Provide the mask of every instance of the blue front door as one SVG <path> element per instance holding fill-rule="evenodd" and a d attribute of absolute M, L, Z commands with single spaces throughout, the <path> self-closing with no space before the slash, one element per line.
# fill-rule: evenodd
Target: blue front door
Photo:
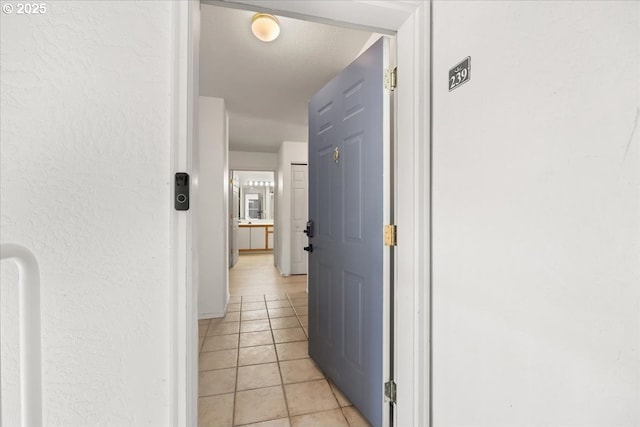
<path fill-rule="evenodd" d="M 309 354 L 318 365 L 375 427 L 383 425 L 384 404 L 383 387 L 385 336 L 388 326 L 384 324 L 387 291 L 383 287 L 390 282 L 384 278 L 386 268 L 383 235 L 387 192 L 383 190 L 390 177 L 384 175 L 386 132 L 388 133 L 388 93 L 384 87 L 384 69 L 387 52 L 386 40 L 381 39 L 312 97 L 309 107 L 309 216 L 313 224 L 309 241 L 312 251 L 309 255 Z"/>

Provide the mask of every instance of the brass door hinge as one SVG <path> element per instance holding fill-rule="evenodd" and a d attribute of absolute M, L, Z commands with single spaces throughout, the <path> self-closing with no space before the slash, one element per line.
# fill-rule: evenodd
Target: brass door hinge
<path fill-rule="evenodd" d="M 384 385 L 384 389 L 385 401 L 395 404 L 396 402 L 396 384 L 393 380 L 386 382 Z"/>
<path fill-rule="evenodd" d="M 385 71 L 385 76 L 384 78 L 385 82 L 385 88 L 390 91 L 394 91 L 396 89 L 397 85 L 397 68 L 396 66 L 393 70 L 387 69 Z"/>
<path fill-rule="evenodd" d="M 384 230 L 384 242 L 385 246 L 396 246 L 397 244 L 397 229 L 396 225 L 385 225 Z"/>

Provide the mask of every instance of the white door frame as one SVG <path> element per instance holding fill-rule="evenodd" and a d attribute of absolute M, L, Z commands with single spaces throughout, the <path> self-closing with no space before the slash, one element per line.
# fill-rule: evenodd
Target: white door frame
<path fill-rule="evenodd" d="M 174 211 L 173 201 L 169 201 L 171 246 L 171 278 L 169 327 L 170 359 L 168 376 L 170 397 L 169 424 L 173 426 L 197 426 L 198 377 L 197 373 L 198 313 L 197 294 L 197 242 L 193 237 L 193 229 L 196 223 L 194 198 L 198 194 L 191 178 L 191 211 Z M 171 186 L 176 172 L 197 173 L 197 166 L 193 161 L 193 152 L 197 149 L 199 105 L 198 75 L 199 63 L 200 6 L 198 0 L 172 1 L 172 31 L 171 150 L 169 181 Z"/>
<path fill-rule="evenodd" d="M 395 347 L 394 354 L 394 378 L 397 385 L 397 403 L 394 410 L 394 425 L 430 425 L 431 417 L 430 370 L 431 216 L 430 47 L 431 3 L 427 1 L 385 1 L 367 2 L 334 0 L 328 1 L 251 1 L 237 0 L 227 1 L 203 0 L 203 2 L 262 11 L 319 22 L 397 35 L 398 88 L 396 100 L 395 187 L 396 224 L 398 228 L 398 245 L 396 249 L 394 324 Z M 175 211 L 171 206 L 172 263 L 171 336 L 170 365 L 171 425 L 197 425 L 197 287 L 192 266 L 198 260 L 192 249 L 191 229 L 193 220 L 189 213 Z M 197 143 L 198 87 L 199 2 L 195 0 L 174 2 L 173 11 L 174 34 L 173 47 L 172 141 L 171 180 L 176 171 L 192 171 L 191 152 Z"/>
<path fill-rule="evenodd" d="M 248 167 L 241 166 L 233 168 L 229 168 L 229 172 L 236 171 L 234 172 L 242 171 L 271 172 L 273 175 L 273 179 L 274 185 L 273 189 L 274 193 L 273 206 L 273 220 L 274 224 L 273 245 L 273 254 L 274 260 L 273 264 L 277 267 L 278 257 L 278 253 L 277 249 L 279 246 L 278 236 L 276 230 L 277 222 L 279 213 L 277 211 L 278 201 L 277 203 L 278 185 L 278 179 L 277 170 L 260 167 Z"/>

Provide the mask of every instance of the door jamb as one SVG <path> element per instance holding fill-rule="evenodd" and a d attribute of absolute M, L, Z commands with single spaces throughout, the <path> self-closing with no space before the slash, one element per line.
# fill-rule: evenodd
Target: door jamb
<path fill-rule="evenodd" d="M 430 329 L 431 257 L 431 210 L 430 67 L 430 1 L 420 2 L 402 2 L 402 8 L 413 7 L 406 20 L 397 27 L 399 83 L 397 90 L 397 125 L 395 183 L 403 183 L 396 186 L 396 224 L 398 228 L 398 245 L 396 249 L 395 290 L 395 333 L 394 369 L 397 386 L 397 401 L 394 411 L 394 425 L 431 425 L 431 333 Z M 198 261 L 191 237 L 192 214 L 176 211 L 171 208 L 171 290 L 169 391 L 170 395 L 170 425 L 197 425 L 197 275 L 194 279 L 193 263 Z M 176 171 L 190 171 L 192 150 L 197 143 L 197 130 L 199 14 L 199 0 L 173 2 L 172 87 L 171 182 Z M 298 10 L 290 13 L 317 22 L 323 19 L 360 29 L 367 26 L 357 21 L 362 18 L 353 13 L 353 7 L 368 8 L 367 2 L 330 2 L 331 16 L 315 2 L 292 2 Z M 257 12 L 276 4 L 282 15 L 286 15 L 287 2 L 262 1 L 260 6 L 251 7 Z M 378 1 L 375 6 L 398 10 L 400 2 Z M 298 8 L 308 5 L 308 10 L 301 15 Z M 381 33 L 389 34 L 388 29 L 381 29 Z"/>
<path fill-rule="evenodd" d="M 431 44 L 431 1 L 421 4 L 398 30 L 397 40 L 398 54 L 397 118 L 396 173 L 396 203 L 397 245 L 395 249 L 396 276 L 395 297 L 395 375 L 397 399 L 395 414 L 396 425 L 413 425 L 430 426 L 432 405 L 431 382 L 432 378 L 431 359 L 431 167 L 431 75 L 430 66 Z"/>
<path fill-rule="evenodd" d="M 171 105 L 169 186 L 173 181 L 176 172 L 186 172 L 192 174 L 191 197 L 192 210 L 179 212 L 173 209 L 173 201 L 169 199 L 171 252 L 170 275 L 170 300 L 168 321 L 169 365 L 168 369 L 169 397 L 169 424 L 175 426 L 183 425 L 188 426 L 197 425 L 198 380 L 197 373 L 197 353 L 198 333 L 197 310 L 198 280 L 197 269 L 197 243 L 193 237 L 196 207 L 197 189 L 193 182 L 198 169 L 193 160 L 193 152 L 197 149 L 198 127 L 198 90 L 200 5 L 198 0 L 172 2 L 171 17 L 172 34 L 171 47 Z"/>

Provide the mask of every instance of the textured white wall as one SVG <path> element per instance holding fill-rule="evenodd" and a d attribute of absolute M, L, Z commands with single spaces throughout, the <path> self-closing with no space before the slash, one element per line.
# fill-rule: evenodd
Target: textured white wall
<path fill-rule="evenodd" d="M 640 232 L 639 25 L 638 2 L 572 2 L 436 2 L 433 6 L 434 37 L 433 76 L 433 418 L 435 426 L 640 426 Z M 471 55 L 471 81 L 449 93 L 447 84 L 449 68 Z"/>
<path fill-rule="evenodd" d="M 277 223 L 274 230 L 275 248 L 275 256 L 276 264 L 281 274 L 286 275 L 291 275 L 291 167 L 291 163 L 307 163 L 308 155 L 308 144 L 305 142 L 283 142 L 280 147 L 278 154 L 278 166 L 276 174 L 277 185 L 276 194 L 276 219 Z"/>
<path fill-rule="evenodd" d="M 48 1 L 46 14 L 38 16 L 1 14 L 1 157 L 0 169 L 1 241 L 20 243 L 32 249 L 41 263 L 42 285 L 44 420 L 48 426 L 125 425 L 167 425 L 169 417 L 169 217 L 171 195 L 169 161 L 170 152 L 171 2 Z M 2 266 L 2 365 L 13 370 L 4 340 L 16 326 L 12 305 L 15 300 L 15 270 Z M 3 413 L 6 425 L 16 425 L 8 412 Z"/>
<path fill-rule="evenodd" d="M 229 248 L 228 243 L 228 147 L 228 122 L 224 99 L 219 98 L 206 97 L 200 96 L 199 146 L 198 215 L 199 280 L 198 301 L 199 318 L 224 317 L 229 294 L 228 283 Z"/>

